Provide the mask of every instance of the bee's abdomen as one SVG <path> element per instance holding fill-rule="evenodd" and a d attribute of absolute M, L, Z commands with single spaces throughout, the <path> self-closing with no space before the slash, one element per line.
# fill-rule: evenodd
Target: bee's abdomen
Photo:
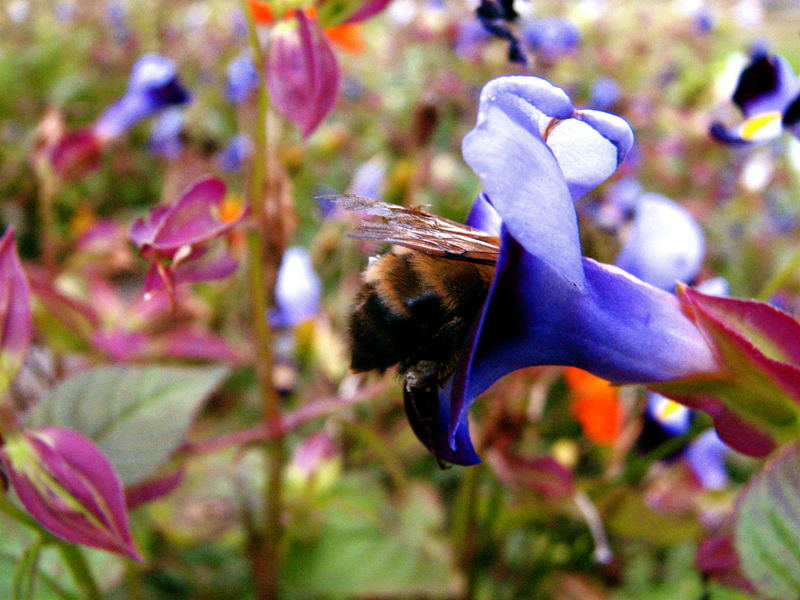
<path fill-rule="evenodd" d="M 420 260 L 420 254 L 405 252 L 400 254 L 390 253 L 383 256 L 369 268 L 350 315 L 350 333 L 352 350 L 351 367 L 354 371 L 384 370 L 398 364 L 401 372 L 420 361 L 432 361 L 446 365 L 453 363 L 488 289 L 488 282 L 480 271 L 448 260 Z M 438 267 L 440 272 L 437 276 L 433 267 Z"/>

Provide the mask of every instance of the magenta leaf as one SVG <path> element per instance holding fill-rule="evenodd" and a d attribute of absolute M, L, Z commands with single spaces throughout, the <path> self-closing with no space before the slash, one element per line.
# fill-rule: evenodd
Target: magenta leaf
<path fill-rule="evenodd" d="M 30 298 L 30 288 L 17 253 L 13 229 L 9 228 L 0 240 L 0 395 L 2 395 L 24 362 L 31 341 L 32 329 Z"/>
<path fill-rule="evenodd" d="M 106 457 L 90 440 L 72 430 L 50 426 L 10 435 L 0 453 L 0 457 L 20 500 L 27 510 L 46 530 L 70 542 L 99 548 L 127 556 L 135 560 L 141 560 L 132 540 L 121 481 Z"/>
<path fill-rule="evenodd" d="M 800 324 L 788 315 L 766 304 L 754 301 L 706 295 L 685 287 L 679 287 L 679 294 L 684 309 L 693 319 L 717 357 L 722 369 L 717 373 L 679 379 L 651 387 L 693 408 L 702 409 L 711 415 L 722 439 L 737 450 L 755 456 L 767 456 L 776 444 L 797 440 L 800 434 Z"/>
<path fill-rule="evenodd" d="M 130 237 L 143 253 L 152 251 L 159 255 L 171 257 L 184 246 L 190 247 L 218 237 L 229 230 L 238 220 L 229 221 L 222 218 L 221 209 L 225 194 L 225 185 L 220 179 L 209 177 L 198 180 L 186 189 L 174 203 L 168 206 L 159 206 L 153 209 L 146 219 L 139 219 L 131 226 Z"/>
<path fill-rule="evenodd" d="M 295 11 L 296 22 L 284 22 L 275 27 L 266 69 L 266 80 L 271 97 L 278 110 L 299 127 L 304 138 L 309 136 L 333 108 L 338 94 L 340 73 L 337 61 L 328 40 L 316 20 L 310 19 L 300 11 Z"/>

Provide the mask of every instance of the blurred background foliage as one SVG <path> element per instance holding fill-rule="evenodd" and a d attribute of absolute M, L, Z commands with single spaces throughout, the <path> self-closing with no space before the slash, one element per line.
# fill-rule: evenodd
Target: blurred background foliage
<path fill-rule="evenodd" d="M 383 14 L 362 24 L 366 46 L 358 55 L 338 51 L 344 77 L 336 109 L 307 141 L 277 114 L 270 115 L 271 164 L 295 213 L 290 243 L 308 247 L 323 287 L 321 310 L 315 317 L 277 336 L 278 377 L 288 412 L 326 398 L 354 398 L 355 378 L 347 373 L 346 314 L 366 259 L 359 244 L 345 237 L 348 223 L 325 217 L 314 196 L 346 191 L 359 167 L 371 159 L 385 168 L 381 197 L 386 201 L 427 205 L 438 214 L 462 220 L 478 190 L 478 181 L 460 157 L 461 138 L 473 126 L 479 88 L 491 77 L 515 72 L 541 75 L 569 92 L 577 107 L 592 107 L 594 85 L 602 78 L 614 79 L 619 93 L 606 108 L 628 119 L 637 135 L 636 149 L 616 178 L 635 177 L 645 190 L 666 195 L 689 209 L 702 225 L 708 245 L 701 279 L 724 275 L 734 296 L 754 296 L 798 248 L 800 145 L 789 135 L 760 148 L 729 148 L 708 138 L 708 125 L 715 118 L 735 119 L 729 96 L 751 44 L 764 44 L 800 68 L 800 9 L 792 2 L 537 1 L 529 8 L 535 16 L 567 18 L 580 34 L 576 47 L 549 57 L 532 52 L 527 66 L 508 63 L 506 42 L 486 38 L 469 45 L 464 28 L 476 22 L 470 7 L 457 0 L 395 0 Z M 457 598 L 469 587 L 477 598 L 687 599 L 740 600 L 751 595 L 708 579 L 695 562 L 699 541 L 725 529 L 737 491 L 755 466 L 740 455 L 728 458 L 729 484 L 713 491 L 698 485 L 680 456 L 681 447 L 709 424 L 701 415 L 681 438 L 642 439 L 644 393 L 632 387 L 621 390 L 626 422 L 610 445 L 588 438 L 569 406 L 576 391 L 565 383 L 558 368 L 525 370 L 498 383 L 476 407 L 472 418 L 487 460 L 483 466 L 441 471 L 414 437 L 404 418 L 396 380 L 369 378 L 367 392 L 321 418 L 309 419 L 287 437 L 294 456 L 286 475 L 284 594 L 285 598 Z M 46 112 L 58 109 L 69 129 L 88 124 L 123 92 L 132 63 L 147 51 L 172 57 L 194 98 L 185 113 L 182 151 L 175 157 L 155 156 L 149 149 L 150 122 L 137 125 L 104 156 L 98 170 L 65 186 L 54 201 L 61 244 L 59 286 L 86 299 L 76 241 L 98 219 L 112 219 L 124 228 L 159 202 L 171 201 L 186 184 L 204 172 L 223 176 L 233 195 L 244 193 L 247 166 L 224 172 L 217 155 L 232 136 L 252 130 L 253 102 L 234 107 L 224 96 L 226 67 L 246 46 L 241 6 L 231 0 L 124 1 L 6 0 L 0 10 L 0 220 L 17 228 L 23 258 L 35 262 L 40 254 L 39 185 L 30 161 Z M 176 461 L 186 464 L 186 477 L 175 492 L 132 513 L 134 535 L 148 562 L 132 566 L 97 550 L 88 554 L 109 598 L 241 599 L 254 597 L 243 542 L 242 519 L 256 518 L 264 470 L 259 453 L 246 448 L 203 449 L 204 441 L 258 422 L 253 373 L 240 365 L 204 409 Z M 249 337 L 241 273 L 226 281 L 203 284 L 193 289 L 191 319 L 200 319 L 245 353 Z M 504 467 L 493 451 L 513 446 L 515 456 L 549 456 L 574 473 L 576 489 L 598 512 L 614 556 L 603 565 L 593 558 L 597 542 L 579 502 L 517 468 Z M 4 520 L 0 540 L 0 596 L 9 598 L 13 567 L 26 543 L 26 533 Z M 48 549 L 36 598 L 74 597 L 69 579 Z M 612 262 L 622 231 L 609 232 L 588 219 L 583 231 L 586 254 Z M 144 261 L 131 258 L 108 278 L 127 300 L 141 287 Z M 299 450 L 318 434 L 326 435 L 331 448 L 304 463 Z M 793 278 L 774 301 L 796 313 L 800 279 Z M 583 198 L 581 209 L 606 200 L 614 180 Z M 58 338 L 56 325 L 40 319 L 39 343 Z M 474 513 L 464 515 L 464 489 L 475 493 Z M 62 350 L 86 352 L 79 340 L 67 340 Z M 462 548 L 469 548 L 470 571 L 460 571 Z M 452 543 L 461 532 L 470 543 Z"/>

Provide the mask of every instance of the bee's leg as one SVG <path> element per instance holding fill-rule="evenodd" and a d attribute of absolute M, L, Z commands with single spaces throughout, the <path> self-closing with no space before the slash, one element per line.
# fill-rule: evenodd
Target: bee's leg
<path fill-rule="evenodd" d="M 403 382 L 403 391 L 404 405 L 409 422 L 416 436 L 434 455 L 440 468 L 445 469 L 450 467 L 436 453 L 434 443 L 434 426 L 438 411 L 438 365 L 432 361 L 420 361 L 404 371 Z"/>

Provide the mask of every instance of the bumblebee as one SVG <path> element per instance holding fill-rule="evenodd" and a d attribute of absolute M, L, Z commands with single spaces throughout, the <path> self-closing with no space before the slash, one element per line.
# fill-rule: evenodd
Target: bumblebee
<path fill-rule="evenodd" d="M 361 221 L 350 237 L 393 244 L 386 254 L 370 259 L 349 315 L 349 333 L 351 352 L 351 369 L 357 372 L 384 371 L 395 366 L 401 377 L 405 411 L 418 437 L 428 448 L 432 448 L 433 422 L 438 412 L 438 388 L 447 381 L 455 369 L 467 337 L 488 293 L 499 251 L 499 239 L 487 233 L 415 208 L 406 208 L 354 195 L 343 195 L 335 198 L 336 205 L 359 214 Z"/>

